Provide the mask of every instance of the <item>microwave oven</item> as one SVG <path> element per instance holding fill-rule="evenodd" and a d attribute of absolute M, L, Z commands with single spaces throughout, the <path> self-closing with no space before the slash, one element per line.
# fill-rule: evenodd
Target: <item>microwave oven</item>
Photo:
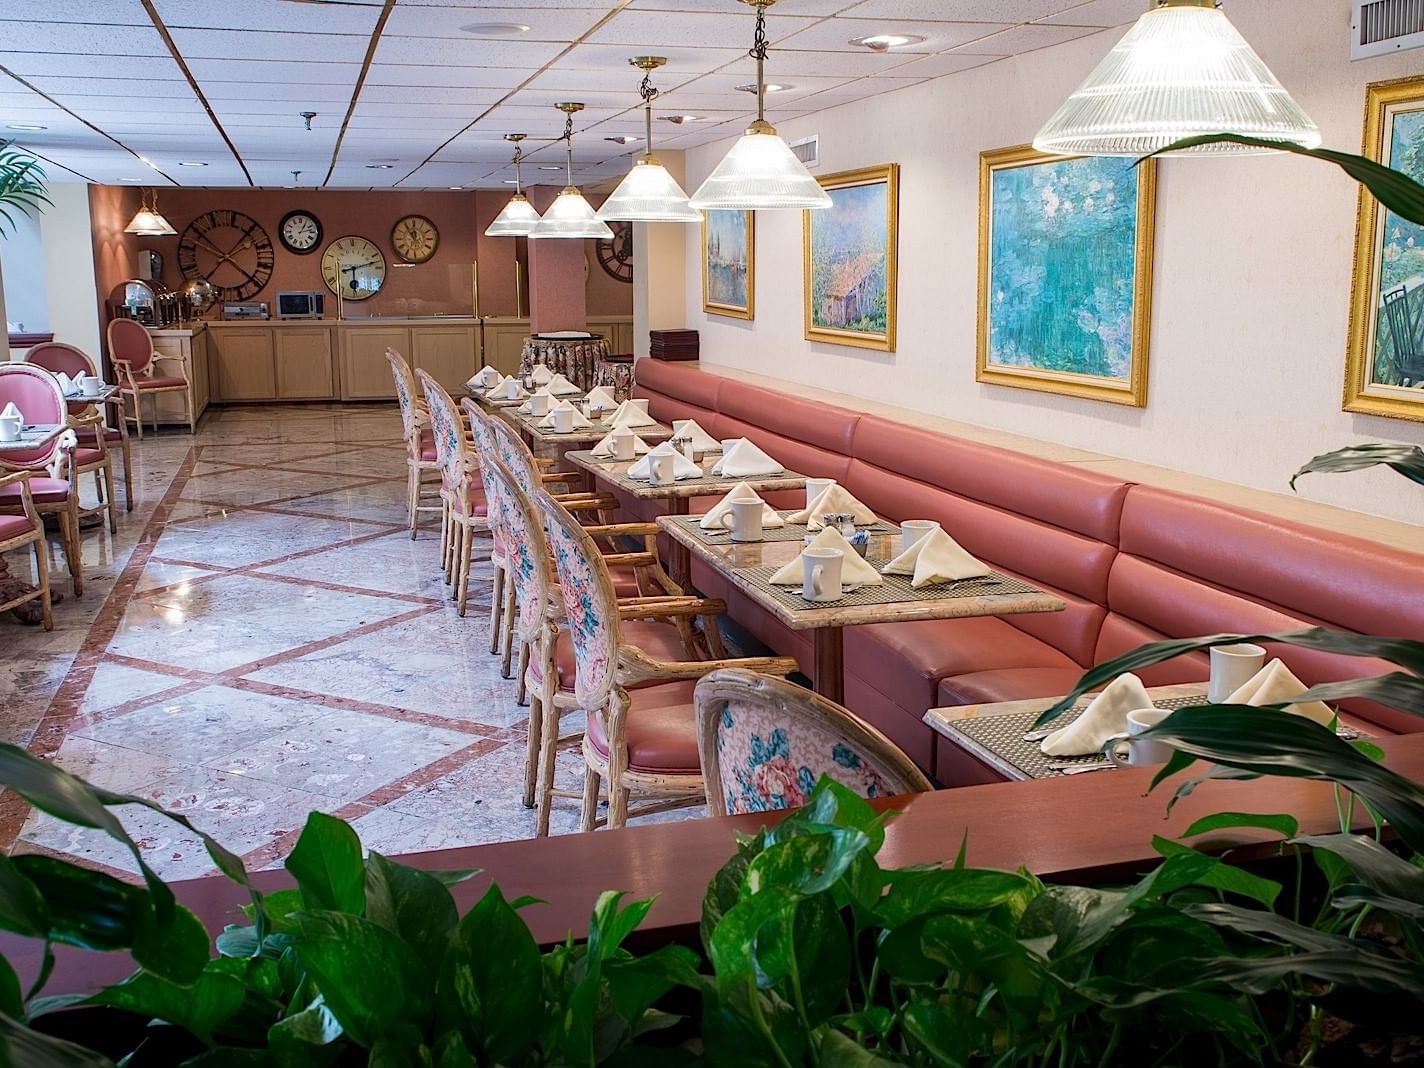
<path fill-rule="evenodd" d="M 282 319 L 321 319 L 324 314 L 324 294 L 314 291 L 304 291 L 302 292 L 282 292 L 277 294 L 277 318 Z"/>

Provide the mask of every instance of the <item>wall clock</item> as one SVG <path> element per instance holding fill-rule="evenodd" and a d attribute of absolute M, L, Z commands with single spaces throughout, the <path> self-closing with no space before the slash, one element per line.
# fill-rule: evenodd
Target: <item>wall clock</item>
<path fill-rule="evenodd" d="M 293 210 L 284 216 L 279 225 L 279 238 L 286 249 L 298 255 L 305 255 L 314 252 L 321 243 L 323 232 L 320 222 L 312 213 L 302 210 Z"/>
<path fill-rule="evenodd" d="M 245 214 L 228 210 L 213 210 L 194 219 L 179 237 L 178 263 L 184 277 L 189 280 L 204 280 L 213 285 L 221 301 L 240 301 L 250 299 L 263 289 L 273 275 L 274 251 L 270 238 L 257 222 Z"/>
<path fill-rule="evenodd" d="M 612 238 L 598 240 L 596 248 L 598 261 L 608 275 L 618 281 L 631 284 L 633 280 L 633 239 L 631 226 L 625 222 L 608 222 L 613 232 Z"/>
<path fill-rule="evenodd" d="M 322 272 L 325 283 L 334 294 L 338 294 L 345 300 L 365 300 L 379 292 L 385 282 L 387 266 L 385 259 L 378 247 L 368 239 L 357 236 L 345 236 L 337 239 L 327 246 L 322 258 Z"/>
<path fill-rule="evenodd" d="M 409 215 L 398 220 L 393 228 L 391 236 L 392 245 L 396 253 L 404 260 L 411 263 L 422 263 L 430 259 L 434 254 L 438 245 L 439 236 L 436 228 L 430 220 L 420 215 Z"/>

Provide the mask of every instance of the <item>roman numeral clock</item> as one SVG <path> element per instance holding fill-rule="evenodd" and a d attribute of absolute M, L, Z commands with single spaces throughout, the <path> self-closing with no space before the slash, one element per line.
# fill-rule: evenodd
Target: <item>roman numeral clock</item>
<path fill-rule="evenodd" d="M 178 249 L 178 263 L 183 276 L 189 280 L 205 280 L 216 288 L 220 300 L 230 302 L 247 300 L 259 293 L 271 279 L 274 263 L 273 245 L 265 230 L 251 217 L 232 210 L 214 210 L 195 218 L 181 234 Z"/>

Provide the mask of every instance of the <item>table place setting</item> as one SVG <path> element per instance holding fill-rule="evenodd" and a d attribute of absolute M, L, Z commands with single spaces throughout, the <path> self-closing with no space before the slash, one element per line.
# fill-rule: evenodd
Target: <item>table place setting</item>
<path fill-rule="evenodd" d="M 518 413 L 543 418 L 559 402 L 547 386 L 538 386 L 517 409 Z"/>
<path fill-rule="evenodd" d="M 585 406 L 589 408 L 595 408 L 601 411 L 614 411 L 620 406 L 612 392 L 603 386 L 596 386 L 587 393 L 584 399 Z"/>
<path fill-rule="evenodd" d="M 649 452 L 651 446 L 628 426 L 615 426 L 590 450 L 592 456 L 599 459 L 609 459 L 617 461 L 630 461 Z"/>
<path fill-rule="evenodd" d="M 538 421 L 537 426 L 543 430 L 551 430 L 555 433 L 564 434 L 577 430 L 592 429 L 593 423 L 568 400 L 562 400 Z"/>
<path fill-rule="evenodd" d="M 813 532 L 821 529 L 828 514 L 841 514 L 850 513 L 856 526 L 874 524 L 879 520 L 875 513 L 832 479 L 807 479 L 807 508 L 788 517 L 788 522 L 805 525 Z"/>
<path fill-rule="evenodd" d="M 696 463 L 688 459 L 668 442 L 663 442 L 649 450 L 647 454 L 628 469 L 627 476 L 631 480 L 645 482 L 655 486 L 668 484 L 672 482 L 705 477 L 703 469 Z"/>
<path fill-rule="evenodd" d="M 493 366 L 485 365 L 465 382 L 466 387 L 472 390 L 488 390 L 498 384 L 504 376 Z"/>
<path fill-rule="evenodd" d="M 550 370 L 547 365 L 540 363 L 536 363 L 532 365 L 527 377 L 536 386 L 547 386 L 554 378 L 554 372 Z"/>
<path fill-rule="evenodd" d="M 520 382 L 512 376 L 502 376 L 500 380 L 486 390 L 485 397 L 495 401 L 513 401 L 522 400 L 530 395 Z"/>
<path fill-rule="evenodd" d="M 105 383 L 101 377 L 93 375 L 78 375 L 71 377 L 64 372 L 54 372 L 66 401 L 100 400 L 106 391 Z"/>
<path fill-rule="evenodd" d="M 764 530 L 784 527 L 786 523 L 782 516 L 768 505 L 745 480 L 730 490 L 723 498 L 697 521 L 702 530 L 730 534 L 733 541 L 760 541 Z"/>
<path fill-rule="evenodd" d="M 722 443 L 712 437 L 693 419 L 676 419 L 671 422 L 675 438 L 689 443 L 691 448 L 697 453 L 720 452 L 722 448 Z"/>
<path fill-rule="evenodd" d="M 729 478 L 746 478 L 779 474 L 785 470 L 782 465 L 748 439 L 731 439 L 723 444 L 725 450 L 722 457 L 713 465 L 711 475 Z M 725 448 L 730 442 L 730 449 Z"/>
<path fill-rule="evenodd" d="M 555 372 L 547 383 L 543 383 L 542 387 L 555 397 L 583 396 L 584 392 L 582 388 L 570 381 L 564 374 Z"/>
<path fill-rule="evenodd" d="M 607 420 L 610 427 L 616 427 L 625 426 L 634 429 L 657 426 L 657 422 L 648 412 L 649 401 L 645 399 L 631 399 L 623 402 L 616 408 L 611 418 Z"/>

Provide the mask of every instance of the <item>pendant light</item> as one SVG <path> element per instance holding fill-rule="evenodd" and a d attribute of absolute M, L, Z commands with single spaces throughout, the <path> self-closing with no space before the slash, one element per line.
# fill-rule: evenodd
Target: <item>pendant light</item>
<path fill-rule="evenodd" d="M 1048 153 L 1140 157 L 1188 136 L 1213 133 L 1233 133 L 1314 148 L 1322 142 L 1320 132 L 1224 14 L 1216 0 L 1153 0 L 1153 4 L 1040 130 L 1033 146 Z M 1193 155 L 1261 152 L 1258 148 L 1221 142 L 1185 151 Z"/>
<path fill-rule="evenodd" d="M 691 206 L 698 209 L 813 209 L 831 207 L 832 200 L 765 118 L 765 91 L 764 66 L 768 48 L 765 29 L 765 10 L 776 0 L 740 0 L 757 10 L 754 43 L 748 54 L 757 62 L 757 119 L 745 132 L 690 199 Z"/>
<path fill-rule="evenodd" d="M 566 115 L 563 137 L 566 147 L 567 184 L 544 213 L 543 217 L 528 235 L 530 239 L 555 238 L 610 239 L 614 236 L 611 228 L 599 218 L 572 180 L 572 150 L 573 116 L 585 106 L 581 103 L 568 102 L 554 105 Z"/>
<path fill-rule="evenodd" d="M 540 220 L 540 215 L 522 192 L 520 165 L 522 158 L 522 141 L 527 136 L 522 133 L 504 134 L 504 139 L 515 145 L 513 160 L 516 189 L 515 193 L 485 231 L 485 236 L 527 236 Z"/>
<path fill-rule="evenodd" d="M 146 188 L 141 195 L 141 205 L 123 232 L 145 236 L 174 236 L 177 232 L 157 210 L 157 196 L 154 190 Z"/>
<path fill-rule="evenodd" d="M 645 72 L 639 90 L 645 109 L 645 151 L 596 214 L 600 219 L 651 222 L 700 222 L 701 214 L 691 206 L 683 189 L 652 153 L 652 104 L 659 92 L 650 83 L 651 72 L 666 63 L 665 57 L 642 56 L 630 59 L 630 63 Z"/>

